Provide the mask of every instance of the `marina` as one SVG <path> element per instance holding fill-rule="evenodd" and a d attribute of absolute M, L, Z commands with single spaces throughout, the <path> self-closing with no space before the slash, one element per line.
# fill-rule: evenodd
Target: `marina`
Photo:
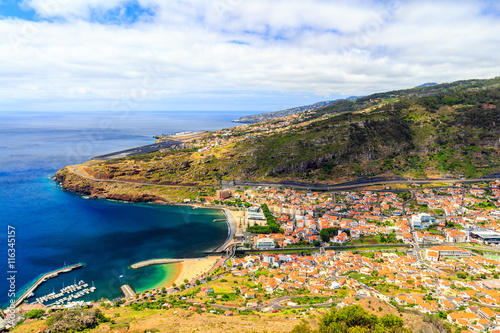
<path fill-rule="evenodd" d="M 46 295 L 37 298 L 35 303 L 42 304 L 49 301 L 53 301 L 55 302 L 46 306 L 60 305 L 64 305 L 66 302 L 70 302 L 77 299 L 89 294 L 95 292 L 96 288 L 92 282 L 92 287 L 88 287 L 90 286 L 81 279 L 77 284 L 75 279 L 75 283 L 71 285 L 62 288 L 58 293 L 52 292 Z"/>
<path fill-rule="evenodd" d="M 61 273 L 65 273 L 82 267 L 86 264 L 80 263 L 74 265 L 68 266 L 62 268 L 45 274 L 38 278 L 36 282 L 28 288 L 14 304 L 15 307 L 17 307 L 23 303 L 26 300 L 34 295 L 34 291 L 43 283 L 49 279 L 56 277 Z"/>

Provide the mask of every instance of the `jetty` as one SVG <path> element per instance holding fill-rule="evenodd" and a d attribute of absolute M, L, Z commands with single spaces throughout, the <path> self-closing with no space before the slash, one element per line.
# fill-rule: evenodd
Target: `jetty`
<path fill-rule="evenodd" d="M 133 298 L 136 294 L 136 293 L 130 285 L 122 285 L 120 288 L 121 291 L 126 298 Z"/>
<path fill-rule="evenodd" d="M 132 269 L 136 269 L 154 265 L 166 264 L 177 263 L 183 262 L 184 260 L 195 259 L 199 259 L 197 258 L 186 258 L 182 259 L 155 259 L 144 261 L 137 263 L 134 264 L 129 267 Z"/>
<path fill-rule="evenodd" d="M 54 271 L 45 274 L 38 278 L 36 282 L 27 289 L 14 304 L 15 307 L 17 307 L 23 303 L 42 283 L 51 278 L 57 277 L 60 273 L 65 273 L 84 266 L 86 264 L 82 263 L 78 263 L 73 265 L 64 267 Z"/>

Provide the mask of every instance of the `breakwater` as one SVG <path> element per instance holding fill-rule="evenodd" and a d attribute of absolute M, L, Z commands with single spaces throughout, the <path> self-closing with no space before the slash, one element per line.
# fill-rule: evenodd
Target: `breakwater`
<path fill-rule="evenodd" d="M 202 259 L 200 258 L 185 258 L 183 259 L 155 259 L 144 261 L 137 263 L 134 264 L 129 267 L 132 269 L 137 269 L 149 266 L 156 265 L 165 264 L 178 263 L 182 262 L 186 260 L 193 260 Z"/>

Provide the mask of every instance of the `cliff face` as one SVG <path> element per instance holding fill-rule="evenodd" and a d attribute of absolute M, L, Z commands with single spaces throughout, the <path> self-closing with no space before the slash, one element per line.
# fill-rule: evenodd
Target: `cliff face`
<path fill-rule="evenodd" d="M 164 195 L 154 193 L 150 190 L 146 192 L 142 186 L 129 184 L 121 184 L 102 182 L 96 182 L 85 178 L 72 172 L 67 166 L 57 172 L 55 176 L 55 180 L 60 183 L 63 189 L 69 191 L 80 194 L 90 196 L 90 198 L 99 199 L 109 199 L 132 202 L 143 202 L 166 203 L 172 202 Z"/>

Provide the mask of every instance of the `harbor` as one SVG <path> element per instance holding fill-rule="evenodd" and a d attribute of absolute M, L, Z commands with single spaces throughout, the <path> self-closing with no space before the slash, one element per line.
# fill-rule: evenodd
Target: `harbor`
<path fill-rule="evenodd" d="M 43 303 L 50 301 L 55 301 L 47 306 L 61 305 L 63 305 L 67 302 L 70 302 L 77 299 L 89 294 L 95 292 L 96 288 L 93 283 L 91 288 L 85 281 L 81 280 L 76 284 L 76 279 L 74 284 L 64 287 L 57 293 L 53 292 L 41 297 L 36 298 L 36 303 L 46 305 Z"/>
<path fill-rule="evenodd" d="M 65 273 L 82 267 L 86 264 L 82 263 L 78 263 L 73 265 L 64 267 L 60 269 L 47 273 L 43 275 L 23 293 L 20 297 L 14 304 L 15 307 L 17 307 L 23 303 L 26 300 L 34 295 L 34 291 L 42 284 L 49 279 L 56 277 L 61 273 Z"/>

